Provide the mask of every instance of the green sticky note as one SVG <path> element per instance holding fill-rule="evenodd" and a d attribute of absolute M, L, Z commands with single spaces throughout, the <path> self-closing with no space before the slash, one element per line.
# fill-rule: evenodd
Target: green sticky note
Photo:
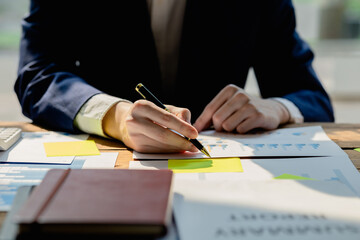
<path fill-rule="evenodd" d="M 295 175 L 287 174 L 283 174 L 281 175 L 273 178 L 276 179 L 285 179 L 300 180 L 316 180 L 316 179 L 305 177 Z"/>
<path fill-rule="evenodd" d="M 357 149 L 353 149 L 356 151 L 360 152 L 360 148 L 355 148 Z"/>
<path fill-rule="evenodd" d="M 78 141 L 56 142 L 48 142 L 44 143 L 45 152 L 47 157 L 71 156 L 81 156 L 96 155 L 100 155 L 100 153 L 94 141 L 92 140 L 88 140 L 84 141 Z"/>
<path fill-rule="evenodd" d="M 196 173 L 227 172 L 244 172 L 241 163 L 240 158 L 220 158 L 218 159 L 172 159 L 168 160 L 168 168 L 172 170 L 175 173 Z"/>

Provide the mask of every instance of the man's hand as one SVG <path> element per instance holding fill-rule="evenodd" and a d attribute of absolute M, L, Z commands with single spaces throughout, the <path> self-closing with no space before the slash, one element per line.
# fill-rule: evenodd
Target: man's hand
<path fill-rule="evenodd" d="M 168 105 L 167 107 L 171 113 L 157 106 L 153 103 L 145 100 L 139 100 L 133 104 L 125 102 L 119 102 L 108 111 L 104 117 L 103 122 L 103 129 L 106 134 L 114 138 L 121 140 L 124 144 L 133 149 L 140 152 L 154 153 L 171 152 L 179 152 L 188 151 L 197 152 L 198 150 L 192 143 L 170 130 L 171 129 L 185 136 L 193 139 L 198 137 L 198 131 L 190 124 L 190 112 L 188 109 L 180 108 Z"/>
<path fill-rule="evenodd" d="M 199 132 L 213 125 L 216 131 L 225 131 L 230 132 L 235 131 L 239 133 L 245 133 L 256 128 L 261 128 L 269 130 L 277 128 L 281 124 L 289 121 L 290 116 L 286 108 L 280 103 L 274 100 L 268 99 L 263 99 L 256 97 L 250 97 L 243 89 L 231 84 L 222 89 L 214 99 L 207 105 L 202 113 L 196 121 L 194 126 Z"/>

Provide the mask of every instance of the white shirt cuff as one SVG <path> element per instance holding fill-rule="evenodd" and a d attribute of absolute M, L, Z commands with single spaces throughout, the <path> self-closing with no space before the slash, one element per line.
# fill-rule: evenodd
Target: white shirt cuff
<path fill-rule="evenodd" d="M 304 122 L 304 118 L 299 109 L 294 103 L 284 98 L 270 98 L 279 102 L 285 106 L 289 113 L 290 117 L 289 123 L 302 123 Z"/>
<path fill-rule="evenodd" d="M 104 94 L 97 94 L 92 97 L 83 105 L 78 113 L 75 118 L 74 122 L 74 126 L 85 133 L 98 135 L 104 137 L 108 137 L 104 132 L 102 126 L 102 122 L 103 118 L 109 109 L 118 102 L 123 101 L 129 102 L 130 101 Z"/>

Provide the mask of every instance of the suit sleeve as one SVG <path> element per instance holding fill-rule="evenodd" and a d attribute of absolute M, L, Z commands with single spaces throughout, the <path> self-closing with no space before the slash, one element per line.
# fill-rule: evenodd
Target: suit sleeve
<path fill-rule="evenodd" d="M 73 66 L 68 66 L 58 63 L 54 52 L 58 47 L 59 41 L 52 41 L 49 36 L 54 37 L 54 33 L 59 29 L 53 29 L 47 18 L 49 14 L 46 8 L 42 7 L 41 0 L 32 0 L 30 6 L 30 11 L 28 16 L 23 19 L 22 26 L 22 36 L 20 44 L 20 53 L 18 75 L 15 85 L 15 90 L 22 108 L 24 114 L 35 122 L 42 125 L 53 129 L 74 132 L 76 131 L 73 125 L 73 120 L 83 104 L 91 97 L 101 92 L 99 90 L 91 86 L 83 79 L 76 74 L 76 62 L 74 61 Z"/>
<path fill-rule="evenodd" d="M 258 34 L 253 62 L 254 69 L 262 96 L 265 98 L 274 97 L 281 97 L 287 99 L 295 104 L 299 109 L 304 117 L 304 121 L 316 121 L 329 122 L 334 121 L 333 111 L 330 99 L 318 78 L 312 66 L 314 55 L 310 48 L 300 37 L 296 31 L 296 27 L 295 12 L 291 0 L 272 0 L 270 1 L 263 1 L 267 4 L 267 10 L 263 12 L 262 26 L 260 26 Z"/>

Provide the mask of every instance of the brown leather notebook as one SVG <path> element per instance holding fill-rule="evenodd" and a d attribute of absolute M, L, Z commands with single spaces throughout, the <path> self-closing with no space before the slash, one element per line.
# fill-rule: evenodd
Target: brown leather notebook
<path fill-rule="evenodd" d="M 115 169 L 111 170 L 93 169 L 66 169 L 53 169 L 48 172 L 40 185 L 36 187 L 25 204 L 15 216 L 15 220 L 19 225 L 19 232 L 18 239 L 26 239 L 31 237 L 60 238 L 68 237 L 76 239 L 83 236 L 88 239 L 90 235 L 95 238 L 102 237 L 117 237 L 121 236 L 132 237 L 157 237 L 165 235 L 168 224 L 171 220 L 172 184 L 172 170 L 125 170 Z"/>

